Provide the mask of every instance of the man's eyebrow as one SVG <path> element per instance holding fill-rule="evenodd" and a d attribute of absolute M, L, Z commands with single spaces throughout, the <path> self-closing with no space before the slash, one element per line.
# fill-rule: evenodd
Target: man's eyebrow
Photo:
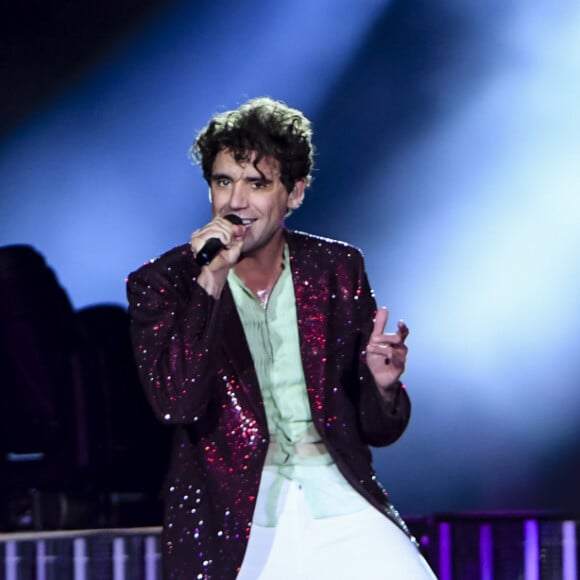
<path fill-rule="evenodd" d="M 212 180 L 216 180 L 227 179 L 232 180 L 232 177 L 229 175 L 225 173 L 212 173 L 211 178 Z"/>
<path fill-rule="evenodd" d="M 259 175 L 261 176 L 248 176 L 244 179 L 247 181 L 253 183 L 257 182 L 261 183 L 268 184 L 273 182 L 273 179 L 268 178 L 263 175 Z"/>
<path fill-rule="evenodd" d="M 258 183 L 269 184 L 273 183 L 273 179 L 267 177 L 263 175 L 257 175 L 255 176 L 248 176 L 244 177 L 244 181 L 251 183 Z M 211 180 L 216 181 L 224 179 L 234 181 L 233 177 L 226 173 L 220 172 L 218 173 L 213 173 L 211 176 Z"/>

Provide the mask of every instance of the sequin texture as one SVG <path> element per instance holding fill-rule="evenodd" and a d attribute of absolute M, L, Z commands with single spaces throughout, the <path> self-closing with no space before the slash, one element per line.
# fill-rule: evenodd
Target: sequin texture
<path fill-rule="evenodd" d="M 195 283 L 199 271 L 186 244 L 171 251 L 128 276 L 128 291 L 135 355 L 146 395 L 159 420 L 176 427 L 172 459 L 165 490 L 164 565 L 165 578 L 233 578 L 241 565 L 249 533 L 262 468 L 269 440 L 263 402 L 248 346 L 228 285 L 217 302 Z M 342 474 L 366 499 L 405 530 L 405 526 L 375 478 L 368 445 L 386 445 L 398 439 L 409 421 L 410 405 L 405 390 L 395 411 L 386 408 L 364 363 L 363 350 L 371 330 L 376 305 L 365 274 L 361 252 L 343 243 L 294 232 L 286 232 L 296 299 L 301 351 L 313 421 Z"/>

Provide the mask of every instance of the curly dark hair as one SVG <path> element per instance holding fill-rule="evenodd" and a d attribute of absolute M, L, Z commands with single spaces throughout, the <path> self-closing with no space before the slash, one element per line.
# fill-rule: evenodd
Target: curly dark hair
<path fill-rule="evenodd" d="M 205 180 L 210 184 L 213 164 L 216 156 L 222 149 L 230 152 L 238 162 L 249 160 L 254 152 L 257 154 L 253 163 L 256 168 L 260 160 L 265 157 L 272 157 L 280 163 L 280 179 L 288 192 L 292 191 L 297 180 L 305 178 L 307 186 L 311 182 L 312 176 L 314 148 L 311 140 L 312 134 L 311 123 L 299 110 L 288 107 L 285 103 L 266 97 L 260 97 L 249 100 L 237 109 L 216 114 L 198 135 L 191 149 L 191 157 L 201 165 Z"/>

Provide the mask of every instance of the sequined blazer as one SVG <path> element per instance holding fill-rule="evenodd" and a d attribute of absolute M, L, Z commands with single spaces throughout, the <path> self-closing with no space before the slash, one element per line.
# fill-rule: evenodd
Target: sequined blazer
<path fill-rule="evenodd" d="M 199 271 L 187 244 L 171 250 L 128 276 L 128 294 L 135 356 L 147 398 L 160 421 L 176 426 L 171 463 L 162 494 L 165 502 L 163 542 L 164 579 L 234 579 L 238 573 L 246 549 L 258 487 L 269 441 L 264 407 L 253 362 L 229 287 L 225 286 L 219 301 L 209 296 L 196 282 Z M 374 474 L 369 446 L 386 446 L 399 438 L 409 422 L 410 404 L 405 388 L 401 387 L 395 403 L 388 405 L 381 398 L 364 360 L 364 349 L 370 334 L 376 305 L 366 277 L 361 252 L 345 243 L 285 230 L 294 282 L 301 352 L 313 422 L 343 476 L 370 503 L 409 533 Z"/>

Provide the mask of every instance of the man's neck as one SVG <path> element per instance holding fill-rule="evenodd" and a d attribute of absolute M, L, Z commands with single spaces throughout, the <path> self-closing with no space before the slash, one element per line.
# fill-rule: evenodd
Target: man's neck
<path fill-rule="evenodd" d="M 256 293 L 272 289 L 280 275 L 283 267 L 283 251 L 285 243 L 285 238 L 281 230 L 266 246 L 255 252 L 244 256 L 234 267 L 235 273 L 250 290 Z"/>

